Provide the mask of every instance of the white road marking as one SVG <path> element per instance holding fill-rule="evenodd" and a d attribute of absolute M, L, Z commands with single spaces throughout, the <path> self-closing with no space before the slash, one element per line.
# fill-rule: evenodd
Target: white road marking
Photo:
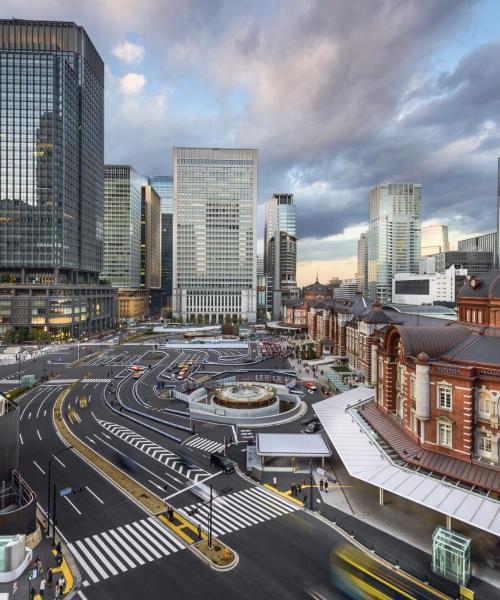
<path fill-rule="evenodd" d="M 78 594 L 82 600 L 87 600 L 87 598 L 80 589 L 78 592 Z M 85 582 L 82 583 L 85 585 Z"/>
<path fill-rule="evenodd" d="M 86 439 L 95 445 L 96 445 L 96 443 L 93 439 L 86 435 L 86 437 L 85 435 Z"/>
<path fill-rule="evenodd" d="M 69 498 L 68 496 L 64 496 L 65 500 L 70 504 L 79 515 L 82 515 L 81 511 L 79 510 Z"/>
<path fill-rule="evenodd" d="M 40 440 L 41 442 L 42 440 L 42 438 L 40 433 L 38 429 L 37 430 L 37 434 Z"/>
<path fill-rule="evenodd" d="M 31 414 L 33 413 L 29 412 L 28 417 L 28 421 L 31 417 Z"/>
<path fill-rule="evenodd" d="M 53 456 L 56 461 L 63 467 L 65 468 L 66 466 L 58 457 L 54 455 L 55 456 Z"/>
<path fill-rule="evenodd" d="M 33 460 L 33 464 L 38 468 L 43 475 L 46 475 L 46 473 L 40 466 L 37 462 Z"/>
<path fill-rule="evenodd" d="M 85 486 L 88 491 L 102 504 L 104 504 L 104 501 L 100 498 L 99 498 L 96 493 L 87 486 Z"/>
<path fill-rule="evenodd" d="M 45 409 L 44 412 L 43 416 L 45 419 L 47 412 Z"/>
<path fill-rule="evenodd" d="M 21 444 L 22 445 L 24 444 L 22 435 L 20 432 L 19 436 Z"/>

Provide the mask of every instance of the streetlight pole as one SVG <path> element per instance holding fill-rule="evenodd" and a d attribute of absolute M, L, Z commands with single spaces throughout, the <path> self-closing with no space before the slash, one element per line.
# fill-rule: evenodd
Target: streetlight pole
<path fill-rule="evenodd" d="M 77 343 L 77 363 L 79 366 L 80 362 L 80 341 L 78 338 Z"/>
<path fill-rule="evenodd" d="M 211 550 L 212 546 L 212 534 L 213 512 L 213 487 L 211 483 L 210 488 L 210 497 L 209 516 L 209 520 L 208 541 L 208 546 Z"/>
<path fill-rule="evenodd" d="M 19 353 L 17 357 L 18 359 L 18 386 L 20 389 L 21 385 L 21 376 L 20 372 L 21 362 L 21 353 Z"/>
<path fill-rule="evenodd" d="M 313 505 L 313 479 L 312 462 L 312 458 L 310 461 L 310 510 L 312 511 L 314 510 Z"/>
<path fill-rule="evenodd" d="M 73 446 L 68 446 L 63 448 L 57 452 L 51 455 L 48 464 L 48 496 L 47 519 L 47 529 L 46 533 L 47 537 L 50 537 L 50 521 L 51 499 L 51 468 L 53 459 L 58 455 L 65 451 L 73 448 Z M 53 524 L 53 530 L 55 527 L 54 522 Z"/>

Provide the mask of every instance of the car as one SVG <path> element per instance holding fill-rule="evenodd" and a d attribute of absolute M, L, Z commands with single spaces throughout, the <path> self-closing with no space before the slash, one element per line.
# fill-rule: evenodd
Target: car
<path fill-rule="evenodd" d="M 221 469 L 226 473 L 233 473 L 235 469 L 234 470 L 234 465 L 233 461 L 221 453 L 215 452 L 210 455 L 210 463 L 212 467 L 217 467 Z"/>
<path fill-rule="evenodd" d="M 305 385 L 310 391 L 316 391 L 317 389 L 316 385 L 310 382 L 306 382 Z"/>
<path fill-rule="evenodd" d="M 312 422 L 307 425 L 303 431 L 303 433 L 312 434 L 317 433 L 321 428 L 321 424 L 318 422 Z"/>

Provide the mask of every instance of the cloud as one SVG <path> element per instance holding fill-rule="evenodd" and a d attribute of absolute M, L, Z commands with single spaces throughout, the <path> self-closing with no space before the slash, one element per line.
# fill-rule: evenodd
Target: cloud
<path fill-rule="evenodd" d="M 122 93 L 129 96 L 139 94 L 142 90 L 146 82 L 144 75 L 137 73 L 128 73 L 120 79 L 120 89 Z"/>
<path fill-rule="evenodd" d="M 124 62 L 128 64 L 140 63 L 144 57 L 145 51 L 144 47 L 130 42 L 125 42 L 115 46 L 112 50 L 112 54 L 120 59 Z"/>

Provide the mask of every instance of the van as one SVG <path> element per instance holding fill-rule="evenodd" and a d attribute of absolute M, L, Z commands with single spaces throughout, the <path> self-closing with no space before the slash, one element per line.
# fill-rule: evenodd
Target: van
<path fill-rule="evenodd" d="M 226 473 L 233 473 L 235 469 L 234 468 L 234 463 L 227 457 L 220 453 L 211 453 L 210 459 L 210 463 L 212 467 L 216 467 L 222 469 Z"/>

